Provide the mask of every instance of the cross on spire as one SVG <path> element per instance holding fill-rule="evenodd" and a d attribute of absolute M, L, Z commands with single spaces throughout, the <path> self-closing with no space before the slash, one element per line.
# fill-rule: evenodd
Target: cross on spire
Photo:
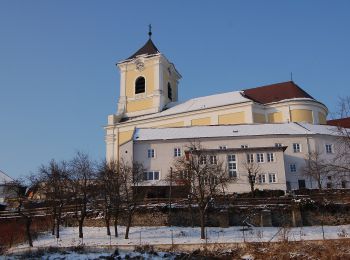
<path fill-rule="evenodd" d="M 149 30 L 148 34 L 150 39 L 151 39 L 152 33 L 152 27 L 150 23 L 149 25 Z"/>

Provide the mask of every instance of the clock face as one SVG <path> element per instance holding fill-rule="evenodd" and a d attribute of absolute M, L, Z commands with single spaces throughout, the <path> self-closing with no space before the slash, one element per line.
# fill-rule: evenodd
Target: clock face
<path fill-rule="evenodd" d="M 144 70 L 144 63 L 142 61 L 138 60 L 137 62 L 136 60 L 136 68 L 139 72 L 140 71 Z"/>

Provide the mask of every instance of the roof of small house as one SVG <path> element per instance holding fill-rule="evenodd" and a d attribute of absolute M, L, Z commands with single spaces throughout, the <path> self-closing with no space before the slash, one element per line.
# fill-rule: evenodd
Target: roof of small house
<path fill-rule="evenodd" d="M 13 181 L 13 179 L 2 171 L 0 169 L 0 185 L 3 184 L 5 184 Z"/>

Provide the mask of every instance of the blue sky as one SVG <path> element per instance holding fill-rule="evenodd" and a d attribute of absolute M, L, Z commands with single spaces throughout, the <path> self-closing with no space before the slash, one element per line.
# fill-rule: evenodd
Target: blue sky
<path fill-rule="evenodd" d="M 183 76 L 180 85 L 180 99 L 184 100 L 195 97 L 265 85 L 289 80 L 292 71 L 294 81 L 317 99 L 325 103 L 331 111 L 335 111 L 338 97 L 349 95 L 350 77 L 350 1 L 304 1 L 300 0 L 280 1 L 82 1 L 30 1 L 2 0 L 0 7 L 0 169 L 14 177 L 35 172 L 41 163 L 46 163 L 51 159 L 70 159 L 77 150 L 85 151 L 97 160 L 103 158 L 105 150 L 103 128 L 107 120 L 107 115 L 115 112 L 119 91 L 119 74 L 115 63 L 129 56 L 147 41 L 148 23 L 153 25 L 153 40 L 160 51 L 172 61 Z"/>

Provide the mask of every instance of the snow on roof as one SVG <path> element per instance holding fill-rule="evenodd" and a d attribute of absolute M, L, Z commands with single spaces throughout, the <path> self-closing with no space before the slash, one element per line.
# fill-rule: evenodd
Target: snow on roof
<path fill-rule="evenodd" d="M 336 126 L 324 125 L 316 125 L 305 123 L 300 123 L 298 124 L 305 128 L 314 134 L 318 134 L 333 135 L 339 135 L 339 132 L 337 127 Z"/>
<path fill-rule="evenodd" d="M 13 180 L 13 179 L 0 170 L 0 185 L 3 184 L 10 182 L 14 181 Z"/>
<path fill-rule="evenodd" d="M 307 123 L 293 123 L 255 124 L 229 125 L 201 126 L 180 127 L 174 128 L 136 128 L 134 135 L 134 140 L 156 140 L 179 139 L 186 139 L 212 137 L 227 137 L 250 136 L 273 135 L 306 135 L 304 134 L 313 135 L 317 134 L 330 135 L 339 135 L 337 127 L 326 125 L 315 125 Z"/>
<path fill-rule="evenodd" d="M 231 125 L 203 126 L 182 127 L 174 128 L 137 128 L 134 135 L 134 140 L 146 140 L 179 139 L 204 138 L 205 137 L 228 137 L 249 136 L 272 135 L 295 135 L 312 134 L 312 132 L 306 128 L 296 123 L 282 123 L 280 124 L 253 124 Z"/>
<path fill-rule="evenodd" d="M 240 91 L 229 92 L 201 97 L 191 99 L 182 103 L 173 102 L 167 105 L 166 109 L 159 113 L 137 117 L 132 119 L 128 121 L 135 120 L 144 119 L 169 115 L 199 110 L 203 109 L 216 107 L 247 102 L 251 101 L 250 99 L 246 98 L 242 95 Z"/>

